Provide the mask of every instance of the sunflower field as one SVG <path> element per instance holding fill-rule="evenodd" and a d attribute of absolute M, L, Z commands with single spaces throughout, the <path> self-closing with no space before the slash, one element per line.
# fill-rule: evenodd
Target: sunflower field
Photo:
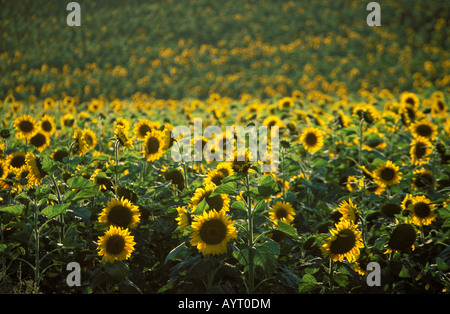
<path fill-rule="evenodd" d="M 0 292 L 12 294 L 93 294 L 100 293 L 135 294 L 248 294 L 257 293 L 280 294 L 399 294 L 414 293 L 447 294 L 450 287 L 450 123 L 448 93 L 450 89 L 449 26 L 449 1 L 381 1 L 381 26 L 367 26 L 367 1 L 186 0 L 176 1 L 77 1 L 81 8 L 81 26 L 67 26 L 67 1 L 0 1 Z M 279 133 L 279 162 L 267 172 L 263 161 L 253 161 L 247 149 L 238 159 L 239 134 L 225 131 L 229 126 L 264 127 Z M 179 125 L 193 131 L 199 118 L 203 127 L 218 126 L 224 134 L 214 136 L 193 132 L 189 142 L 221 152 L 231 145 L 234 156 L 225 160 L 175 160 L 172 153 L 181 143 L 172 131 Z"/>

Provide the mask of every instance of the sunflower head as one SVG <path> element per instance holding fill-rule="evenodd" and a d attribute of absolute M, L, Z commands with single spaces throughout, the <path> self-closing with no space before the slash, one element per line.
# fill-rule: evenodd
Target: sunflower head
<path fill-rule="evenodd" d="M 412 196 L 407 208 L 408 209 L 413 223 L 419 226 L 428 225 L 435 219 L 435 214 L 434 209 L 435 205 L 426 196 L 422 195 Z"/>
<path fill-rule="evenodd" d="M 37 124 L 34 118 L 28 115 L 24 115 L 19 117 L 14 121 L 14 126 L 16 130 L 16 135 L 18 138 L 22 138 L 27 139 L 31 138 L 37 130 L 38 129 Z"/>
<path fill-rule="evenodd" d="M 39 130 L 37 131 L 36 131 L 34 135 L 29 139 L 29 143 L 32 145 L 40 152 L 44 151 L 49 145 L 50 147 L 50 137 L 45 133 Z"/>
<path fill-rule="evenodd" d="M 208 184 L 203 187 L 200 187 L 196 189 L 192 198 L 190 204 L 194 213 L 199 203 L 205 200 L 208 205 L 210 210 L 223 211 L 229 211 L 230 197 L 226 194 L 219 194 L 212 196 L 211 195 L 216 187 L 214 184 Z"/>
<path fill-rule="evenodd" d="M 87 144 L 82 130 L 78 128 L 75 132 L 74 132 L 72 145 L 71 150 L 72 150 L 74 154 L 79 156 L 83 155 L 87 152 L 88 146 L 88 144 Z"/>
<path fill-rule="evenodd" d="M 134 238 L 130 233 L 128 229 L 124 229 L 119 227 L 110 226 L 109 230 L 107 230 L 103 236 L 99 237 L 99 241 L 97 242 L 99 251 L 98 254 L 102 256 L 102 260 L 112 263 L 117 260 L 121 261 L 129 258 L 134 250 L 135 243 Z"/>
<path fill-rule="evenodd" d="M 131 138 L 130 138 L 128 134 L 127 127 L 121 124 L 117 124 L 115 127 L 115 132 L 114 130 L 115 136 L 121 147 L 122 146 L 123 146 L 129 149 L 132 149 L 133 147 L 133 142 Z"/>
<path fill-rule="evenodd" d="M 184 232 L 185 228 L 191 225 L 192 223 L 192 217 L 189 211 L 184 207 L 178 206 L 176 209 L 178 213 L 178 215 L 176 219 L 177 222 L 181 232 Z"/>
<path fill-rule="evenodd" d="M 436 138 L 437 134 L 437 126 L 433 124 L 427 119 L 420 119 L 420 120 L 413 123 L 410 127 L 411 134 L 416 138 L 421 137 L 423 137 L 432 141 Z"/>
<path fill-rule="evenodd" d="M 143 148 L 143 153 L 145 157 L 146 157 L 148 161 L 154 161 L 160 159 L 168 148 L 168 142 L 166 137 L 164 133 L 158 130 L 152 130 L 147 132 L 144 139 Z"/>
<path fill-rule="evenodd" d="M 373 174 L 375 183 L 382 187 L 391 186 L 399 183 L 401 179 L 401 172 L 399 172 L 399 167 L 395 165 L 392 161 L 388 160 L 385 164 L 381 164 L 374 172 Z"/>
<path fill-rule="evenodd" d="M 120 199 L 113 199 L 108 202 L 106 207 L 105 207 L 100 215 L 98 221 L 109 225 L 116 226 L 122 228 L 132 228 L 136 227 L 140 220 L 140 214 L 138 206 L 132 204 L 129 200 L 123 197 Z"/>
<path fill-rule="evenodd" d="M 337 209 L 342 215 L 341 220 L 350 220 L 356 223 L 358 219 L 358 215 L 361 213 L 353 203 L 351 199 L 350 198 L 348 202 L 344 200 L 339 205 L 338 209 Z"/>
<path fill-rule="evenodd" d="M 192 224 L 192 231 L 190 243 L 194 246 L 202 253 L 206 255 L 212 254 L 213 255 L 219 255 L 227 252 L 227 243 L 232 239 L 236 238 L 237 234 L 236 228 L 234 226 L 234 222 L 227 216 L 225 211 L 219 211 L 212 210 L 208 211 L 205 211 L 201 214 L 194 217 Z"/>
<path fill-rule="evenodd" d="M 317 128 L 313 127 L 309 127 L 304 129 L 302 134 L 300 138 L 300 142 L 301 142 L 303 146 L 308 152 L 313 153 L 319 150 L 323 145 L 323 133 Z"/>
<path fill-rule="evenodd" d="M 414 243 L 416 239 L 416 230 L 412 225 L 407 223 L 398 224 L 397 225 L 391 234 L 388 244 L 389 249 L 385 252 L 388 253 L 394 251 L 405 251 L 412 248 Z"/>
<path fill-rule="evenodd" d="M 178 190 L 182 191 L 185 187 L 185 181 L 184 172 L 182 168 L 181 167 L 173 168 L 169 168 L 164 166 L 163 169 L 163 174 L 164 180 L 170 182 L 177 187 Z"/>
<path fill-rule="evenodd" d="M 42 180 L 47 174 L 43 169 L 42 167 L 42 163 L 39 157 L 34 155 L 33 153 L 27 153 L 25 160 L 27 166 L 30 172 L 28 175 L 28 179 L 30 183 L 30 184 L 37 185 L 41 184 Z"/>
<path fill-rule="evenodd" d="M 55 119 L 47 114 L 46 113 L 42 119 L 41 119 L 39 123 L 38 128 L 47 135 L 49 136 L 54 134 L 56 130 L 55 121 Z"/>
<path fill-rule="evenodd" d="M 430 154 L 431 154 L 434 147 L 431 143 L 430 140 L 424 137 L 418 137 L 413 139 L 410 145 L 410 152 L 411 162 L 414 166 L 428 163 Z"/>
<path fill-rule="evenodd" d="M 335 229 L 330 229 L 331 236 L 326 239 L 324 244 L 322 245 L 321 249 L 325 258 L 330 258 L 334 261 L 341 261 L 346 258 L 348 261 L 352 262 L 357 260 L 360 254 L 360 249 L 363 248 L 363 244 L 361 236 L 361 231 L 358 230 L 356 224 L 349 220 L 342 220 L 337 224 L 335 225 Z"/>
<path fill-rule="evenodd" d="M 279 226 L 278 225 L 278 221 L 281 221 L 286 223 L 289 224 L 294 220 L 295 213 L 294 209 L 291 204 L 287 202 L 282 202 L 280 201 L 271 207 L 269 214 L 269 218 L 272 222 L 275 227 Z"/>
<path fill-rule="evenodd" d="M 157 130 L 161 127 L 159 122 L 153 122 L 147 119 L 141 119 L 134 127 L 134 133 L 135 135 L 138 140 L 143 140 L 146 138 L 147 134 L 153 131 L 153 130 Z"/>

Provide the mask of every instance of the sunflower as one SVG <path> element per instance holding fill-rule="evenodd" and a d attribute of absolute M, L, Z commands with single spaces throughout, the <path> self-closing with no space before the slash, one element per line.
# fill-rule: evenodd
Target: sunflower
<path fill-rule="evenodd" d="M 443 98 L 438 97 L 434 97 L 432 103 L 432 107 L 431 114 L 436 117 L 446 117 L 447 115 L 447 107 L 445 103 Z"/>
<path fill-rule="evenodd" d="M 250 169 L 251 165 L 251 156 L 246 147 L 243 151 L 239 151 L 239 153 L 236 149 L 234 152 L 234 156 L 230 158 L 229 157 L 231 156 L 227 156 L 227 160 L 229 160 L 232 168 L 234 172 L 239 172 L 244 173 L 248 171 Z"/>
<path fill-rule="evenodd" d="M 88 148 L 91 149 L 95 149 L 96 146 L 98 142 L 97 136 L 96 135 L 92 130 L 88 129 L 83 129 L 82 131 L 82 135 L 85 141 Z"/>
<path fill-rule="evenodd" d="M 281 110 L 287 110 L 291 109 L 294 106 L 294 102 L 292 98 L 290 97 L 283 97 L 282 99 L 278 100 L 277 105 L 278 103 L 278 108 Z"/>
<path fill-rule="evenodd" d="M 408 223 L 404 223 L 400 224 L 398 222 L 395 228 L 392 232 L 388 244 L 388 249 L 383 253 L 387 254 L 396 251 L 405 251 L 410 249 L 414 249 L 414 245 L 416 238 L 417 233 L 415 229 L 412 225 Z"/>
<path fill-rule="evenodd" d="M 395 216 L 396 215 L 401 213 L 402 209 L 402 208 L 398 203 L 394 202 L 386 202 L 381 208 L 381 213 L 385 216 L 390 218 L 394 218 Z"/>
<path fill-rule="evenodd" d="M 123 126 L 124 130 L 126 130 L 126 132 L 129 132 L 130 130 L 130 122 L 126 119 L 122 117 L 117 117 L 114 122 L 114 129 L 116 129 L 118 125 Z"/>
<path fill-rule="evenodd" d="M 63 162 L 64 157 L 68 157 L 69 155 L 69 153 L 67 149 L 63 148 L 58 148 L 60 149 L 55 149 L 51 155 L 52 159 L 58 162 Z"/>
<path fill-rule="evenodd" d="M 6 178 L 8 174 L 8 164 L 4 161 L 0 160 L 0 182 Z"/>
<path fill-rule="evenodd" d="M 413 166 L 420 165 L 428 163 L 429 159 L 429 157 L 433 151 L 434 147 L 428 139 L 424 137 L 417 137 L 412 140 L 410 146 L 410 152 L 411 162 Z"/>
<path fill-rule="evenodd" d="M 160 127 L 160 123 L 158 122 L 151 122 L 150 120 L 146 119 L 140 119 L 140 120 L 134 127 L 134 133 L 137 139 L 140 140 L 145 140 L 147 133 L 149 133 L 154 130 L 158 130 Z"/>
<path fill-rule="evenodd" d="M 409 211 L 413 223 L 419 226 L 428 225 L 435 219 L 435 214 L 434 209 L 435 205 L 424 195 L 412 196 L 411 200 L 407 208 Z"/>
<path fill-rule="evenodd" d="M 400 101 L 401 105 L 408 106 L 413 107 L 411 108 L 417 109 L 420 103 L 420 101 L 417 95 L 411 92 L 403 92 L 400 97 L 401 97 Z"/>
<path fill-rule="evenodd" d="M 182 191 L 185 187 L 185 183 L 184 172 L 182 167 L 171 168 L 164 166 L 163 165 L 162 172 L 162 177 L 163 175 L 165 181 L 170 182 L 177 187 L 178 190 Z"/>
<path fill-rule="evenodd" d="M 39 121 L 38 128 L 40 130 L 46 134 L 48 136 L 50 136 L 54 134 L 56 130 L 56 128 L 55 119 L 47 114 L 45 114 L 43 118 Z"/>
<path fill-rule="evenodd" d="M 373 172 L 374 178 L 375 183 L 382 187 L 385 187 L 394 185 L 399 183 L 401 179 L 401 172 L 399 172 L 399 167 L 397 166 L 389 160 L 384 164 L 382 164 Z"/>
<path fill-rule="evenodd" d="M 227 252 L 227 243 L 232 239 L 237 238 L 237 232 L 233 221 L 229 219 L 224 211 L 211 210 L 203 212 L 201 215 L 196 215 L 192 224 L 193 233 L 192 231 L 190 244 L 197 247 L 200 252 L 206 255 L 212 254 L 213 255 L 219 255 Z"/>
<path fill-rule="evenodd" d="M 47 174 L 42 168 L 42 163 L 40 159 L 32 153 L 27 153 L 26 156 L 25 161 L 28 168 L 30 172 L 28 175 L 28 177 L 30 184 L 36 185 L 40 185 L 42 181 L 42 180 Z"/>
<path fill-rule="evenodd" d="M 192 198 L 191 197 L 190 205 L 192 208 L 193 213 L 199 204 L 204 200 L 205 200 L 211 210 L 222 211 L 229 211 L 230 197 L 226 194 L 219 194 L 211 197 L 210 195 L 216 187 L 214 184 L 210 184 L 203 186 L 196 189 Z"/>
<path fill-rule="evenodd" d="M 144 139 L 143 147 L 143 153 L 145 157 L 149 161 L 159 160 L 167 149 L 167 143 L 165 135 L 161 131 L 155 130 L 151 130 L 145 134 L 147 134 Z"/>
<path fill-rule="evenodd" d="M 127 199 L 123 197 L 120 199 L 113 199 L 107 202 L 107 207 L 104 208 L 98 219 L 100 223 L 101 222 L 110 225 L 122 228 L 135 228 L 140 220 L 140 214 L 139 209 L 137 205 L 134 205 Z"/>
<path fill-rule="evenodd" d="M 226 178 L 225 177 L 224 173 L 218 170 L 214 169 L 209 171 L 203 181 L 204 186 L 205 185 L 210 184 L 214 184 L 215 186 L 219 186 L 221 183 L 222 179 Z"/>
<path fill-rule="evenodd" d="M 133 143 L 132 139 L 129 138 L 127 127 L 123 125 L 119 124 L 118 123 L 115 127 L 115 131 L 114 131 L 116 138 L 119 142 L 120 146 L 123 146 L 129 149 L 132 149 L 133 147 Z"/>
<path fill-rule="evenodd" d="M 370 104 L 362 103 L 357 103 L 353 108 L 353 114 L 357 115 L 360 119 L 365 119 L 363 120 L 370 124 L 378 120 L 380 116 L 380 114 L 374 106 Z"/>
<path fill-rule="evenodd" d="M 83 132 L 82 130 L 78 128 L 74 133 L 73 137 L 72 150 L 74 154 L 79 156 L 84 155 L 87 151 L 88 146 L 84 137 Z"/>
<path fill-rule="evenodd" d="M 437 135 L 437 127 L 426 119 L 420 119 L 420 120 L 413 123 L 410 127 L 411 134 L 412 134 L 414 138 L 423 137 L 433 141 Z"/>
<path fill-rule="evenodd" d="M 114 185 L 110 178 L 105 174 L 107 173 L 100 171 L 102 170 L 98 168 L 94 170 L 94 171 L 90 177 L 90 180 L 95 184 L 99 186 L 99 191 L 114 191 Z"/>
<path fill-rule="evenodd" d="M 134 237 L 130 233 L 128 229 L 123 229 L 119 227 L 111 226 L 105 233 L 103 236 L 99 237 L 98 245 L 99 255 L 103 256 L 102 260 L 112 263 L 117 260 L 121 261 L 129 258 L 134 250 L 134 244 L 135 246 Z"/>
<path fill-rule="evenodd" d="M 358 230 L 356 224 L 349 220 L 343 220 L 336 224 L 335 225 L 335 229 L 330 229 L 331 236 L 327 238 L 321 248 L 324 258 L 330 258 L 334 261 L 341 261 L 346 258 L 349 262 L 353 262 L 357 260 L 360 254 L 360 249 L 364 247 L 361 236 L 361 231 Z"/>
<path fill-rule="evenodd" d="M 271 207 L 269 214 L 269 218 L 275 227 L 279 226 L 278 225 L 278 221 L 281 221 L 286 223 L 289 224 L 294 220 L 295 213 L 294 209 L 291 204 L 287 202 L 282 202 L 280 201 Z"/>
<path fill-rule="evenodd" d="M 318 129 L 314 127 L 307 127 L 309 128 L 304 129 L 302 134 L 300 138 L 300 142 L 301 142 L 303 146 L 308 152 L 313 153 L 319 150 L 323 145 L 323 136 L 322 132 Z"/>
<path fill-rule="evenodd" d="M 185 228 L 191 225 L 192 223 L 192 217 L 190 213 L 190 212 L 187 211 L 186 207 L 183 206 L 183 207 L 178 206 L 176 209 L 178 213 L 176 220 L 182 233 L 183 231 L 184 233 Z"/>
<path fill-rule="evenodd" d="M 427 188 L 431 187 L 433 183 L 433 175 L 432 171 L 429 170 L 424 168 L 423 168 L 416 170 L 413 174 L 415 175 L 413 179 L 412 185 L 412 189 L 416 189 Z"/>
<path fill-rule="evenodd" d="M 351 192 L 357 191 L 362 189 L 364 185 L 363 178 L 359 179 L 357 177 L 353 176 L 348 176 L 347 179 L 346 185 L 347 189 Z"/>
<path fill-rule="evenodd" d="M 342 215 L 341 220 L 350 220 L 356 223 L 358 218 L 358 214 L 360 214 L 361 213 L 353 203 L 351 199 L 350 198 L 348 202 L 344 200 L 339 204 L 339 208 L 336 210 L 339 211 Z"/>
<path fill-rule="evenodd" d="M 216 167 L 215 171 L 216 170 L 220 172 L 226 177 L 230 176 L 234 174 L 234 172 L 233 168 L 231 164 L 226 162 L 220 162 Z"/>
<path fill-rule="evenodd" d="M 40 152 L 44 151 L 50 144 L 50 138 L 47 134 L 40 130 L 39 130 L 29 139 L 29 143 L 32 145 Z"/>
<path fill-rule="evenodd" d="M 14 120 L 14 126 L 16 130 L 16 134 L 17 138 L 28 139 L 32 137 L 37 130 L 38 129 L 37 124 L 34 118 L 29 115 L 24 115 L 19 117 Z"/>
<path fill-rule="evenodd" d="M 70 113 L 66 113 L 62 118 L 61 116 L 60 122 L 61 120 L 61 125 L 63 130 L 66 128 L 71 128 L 73 127 L 75 123 L 75 119 L 74 115 Z"/>
<path fill-rule="evenodd" d="M 8 164 L 12 169 L 13 170 L 17 171 L 21 169 L 22 167 L 26 165 L 26 154 L 27 153 L 18 151 L 19 152 L 14 152 L 8 155 L 7 159 Z"/>
<path fill-rule="evenodd" d="M 262 126 L 266 126 L 270 131 L 271 129 L 271 128 L 276 126 L 280 129 L 284 128 L 285 126 L 285 125 L 279 117 L 275 115 L 270 115 L 263 120 Z"/>

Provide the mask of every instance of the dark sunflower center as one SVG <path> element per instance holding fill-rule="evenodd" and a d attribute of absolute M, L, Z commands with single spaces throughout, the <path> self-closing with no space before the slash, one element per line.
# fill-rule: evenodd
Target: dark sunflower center
<path fill-rule="evenodd" d="M 132 220 L 132 214 L 131 210 L 127 207 L 121 205 L 117 205 L 117 206 L 112 207 L 108 215 L 108 221 L 113 224 L 120 227 L 125 228 L 129 226 L 131 224 Z"/>
<path fill-rule="evenodd" d="M 330 246 L 330 252 L 334 254 L 344 254 L 348 252 L 353 249 L 353 248 L 356 243 L 356 237 L 354 233 L 350 230 L 346 229 L 341 231 L 340 231 L 338 235 L 337 234 L 337 239 L 332 242 Z"/>
<path fill-rule="evenodd" d="M 388 217 L 393 217 L 397 214 L 400 214 L 401 210 L 401 206 L 396 203 L 388 203 L 384 205 L 381 210 L 383 214 L 387 216 Z"/>
<path fill-rule="evenodd" d="M 425 143 L 420 142 L 416 144 L 415 149 L 415 156 L 420 159 L 421 158 L 424 156 L 425 156 L 427 147 Z"/>
<path fill-rule="evenodd" d="M 415 204 L 413 208 L 414 212 L 417 217 L 422 218 L 428 217 L 431 211 L 429 206 L 427 203 L 423 202 L 419 202 Z"/>
<path fill-rule="evenodd" d="M 154 154 L 158 152 L 160 145 L 160 143 L 158 139 L 154 137 L 150 137 L 147 141 L 146 145 L 147 147 L 147 152 L 150 154 Z"/>
<path fill-rule="evenodd" d="M 290 106 L 290 102 L 289 101 L 285 101 L 283 104 L 283 108 L 289 108 Z"/>
<path fill-rule="evenodd" d="M 74 119 L 65 119 L 64 121 L 64 125 L 68 127 L 72 127 L 75 121 Z"/>
<path fill-rule="evenodd" d="M 269 120 L 268 126 L 271 127 L 275 126 L 276 125 L 276 121 L 275 120 L 271 120 L 270 122 Z"/>
<path fill-rule="evenodd" d="M 444 108 L 444 103 L 442 101 L 438 101 L 437 104 L 440 111 L 443 111 L 445 107 Z"/>
<path fill-rule="evenodd" d="M 383 180 L 387 181 L 391 181 L 395 176 L 395 170 L 390 168 L 385 168 L 380 172 L 380 176 Z"/>
<path fill-rule="evenodd" d="M 428 186 L 432 183 L 432 176 L 428 174 L 421 174 L 415 179 L 414 183 L 417 187 L 422 188 Z"/>
<path fill-rule="evenodd" d="M 41 125 L 41 127 L 44 131 L 49 132 L 51 132 L 53 128 L 51 123 L 48 121 L 43 121 Z"/>
<path fill-rule="evenodd" d="M 288 213 L 287 209 L 284 208 L 280 208 L 276 210 L 276 215 L 277 219 L 282 220 L 280 219 L 284 219 L 288 217 Z"/>
<path fill-rule="evenodd" d="M 143 137 L 145 137 L 146 134 L 151 131 L 151 128 L 147 125 L 144 124 L 139 127 L 139 134 Z"/>
<path fill-rule="evenodd" d="M 123 237 L 119 235 L 113 235 L 107 240 L 106 245 L 106 250 L 108 254 L 116 255 L 121 253 L 124 250 L 125 246 L 125 241 Z"/>
<path fill-rule="evenodd" d="M 19 129 L 24 133 L 29 133 L 33 131 L 34 127 L 33 123 L 29 121 L 25 120 L 26 121 L 21 121 L 19 124 Z"/>
<path fill-rule="evenodd" d="M 414 244 L 416 237 L 416 233 L 413 227 L 409 224 L 399 224 L 392 233 L 390 238 L 389 245 L 392 249 L 397 250 L 404 250 L 409 248 Z"/>
<path fill-rule="evenodd" d="M 92 137 L 91 136 L 91 135 L 86 134 L 84 137 L 85 140 L 88 145 L 88 146 L 92 146 L 92 145 L 94 142 Z"/>
<path fill-rule="evenodd" d="M 25 166 L 25 156 L 23 155 L 17 155 L 12 158 L 10 162 L 10 165 L 15 168 L 21 168 L 24 164 Z"/>
<path fill-rule="evenodd" d="M 305 141 L 308 146 L 312 146 L 316 145 L 317 141 L 317 136 L 313 133 L 308 133 L 305 138 Z"/>
<path fill-rule="evenodd" d="M 30 139 L 30 143 L 36 147 L 41 147 L 46 144 L 46 139 L 45 135 L 41 133 L 37 133 Z"/>
<path fill-rule="evenodd" d="M 421 124 L 417 126 L 416 131 L 419 135 L 425 137 L 429 137 L 431 135 L 432 131 L 431 127 L 429 125 Z"/>
<path fill-rule="evenodd" d="M 224 177 L 224 176 L 220 171 L 218 174 L 214 175 L 211 179 L 212 182 L 217 186 L 219 186 L 220 185 L 222 180 Z"/>
<path fill-rule="evenodd" d="M 218 244 L 222 242 L 226 237 L 227 233 L 227 231 L 226 227 L 222 221 L 216 219 L 212 219 L 207 221 L 203 223 L 200 229 L 200 236 L 203 242 L 210 245 Z"/>
<path fill-rule="evenodd" d="M 410 105 L 414 105 L 415 103 L 413 98 L 409 97 L 405 100 L 406 103 Z"/>
<path fill-rule="evenodd" d="M 210 209 L 214 209 L 218 211 L 222 209 L 224 204 L 222 197 L 220 194 L 212 197 L 208 196 L 212 193 L 209 193 L 205 196 L 207 204 L 209 205 Z"/>
<path fill-rule="evenodd" d="M 177 185 L 179 190 L 183 190 L 185 185 L 184 184 L 184 177 L 181 171 L 177 170 L 172 170 L 174 171 L 169 171 L 165 172 L 164 176 L 165 180 L 170 181 L 174 184 Z"/>
<path fill-rule="evenodd" d="M 55 152 L 53 156 L 54 160 L 57 161 L 62 162 L 64 157 L 67 157 L 68 156 L 68 152 L 64 150 L 59 150 Z"/>

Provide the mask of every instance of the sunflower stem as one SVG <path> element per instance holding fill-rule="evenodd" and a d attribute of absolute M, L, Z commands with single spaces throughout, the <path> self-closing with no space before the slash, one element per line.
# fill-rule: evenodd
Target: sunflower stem
<path fill-rule="evenodd" d="M 249 294 L 253 293 L 254 289 L 254 253 L 253 249 L 254 245 L 253 232 L 253 221 L 252 204 L 251 199 L 249 195 L 247 195 L 247 205 L 248 227 L 248 245 L 249 259 L 248 263 L 249 267 L 248 274 L 248 292 Z M 247 194 L 250 191 L 249 176 L 248 172 L 246 172 L 245 179 L 245 183 Z"/>

